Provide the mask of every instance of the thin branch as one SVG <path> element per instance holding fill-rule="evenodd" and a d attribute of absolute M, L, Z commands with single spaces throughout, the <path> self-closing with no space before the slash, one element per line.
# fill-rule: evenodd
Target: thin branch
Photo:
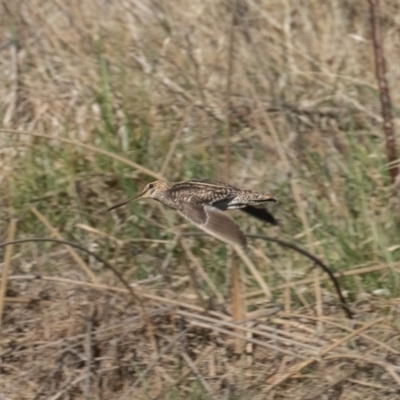
<path fill-rule="evenodd" d="M 353 314 L 348 305 L 346 300 L 343 295 L 341 291 L 339 283 L 333 272 L 330 269 L 323 261 L 316 256 L 304 249 L 300 247 L 295 244 L 281 239 L 269 237 L 265 235 L 257 234 L 246 234 L 247 237 L 256 238 L 276 243 L 283 247 L 289 248 L 299 253 L 315 262 L 317 265 L 327 273 L 333 284 L 339 297 L 341 306 L 345 312 L 348 318 L 353 319 Z"/>
<path fill-rule="evenodd" d="M 392 107 L 389 88 L 386 76 L 386 60 L 385 60 L 380 22 L 379 0 L 368 0 L 370 8 L 370 16 L 372 31 L 372 39 L 374 51 L 375 65 L 375 73 L 378 84 L 381 106 L 381 113 L 383 121 L 383 126 L 386 142 L 386 150 L 389 167 L 389 172 L 392 184 L 396 183 L 396 180 L 399 172 L 399 168 L 396 162 L 397 158 L 396 143 L 392 113 Z"/>
<path fill-rule="evenodd" d="M 342 308 L 346 314 L 348 318 L 353 319 L 353 313 L 350 309 L 341 291 L 340 286 L 337 279 L 334 274 L 326 264 L 320 259 L 316 256 L 304 249 L 300 247 L 295 244 L 281 239 L 275 238 L 260 234 L 248 234 L 248 233 L 244 236 L 251 238 L 260 239 L 278 244 L 283 247 L 289 248 L 297 252 L 310 259 L 317 265 L 327 273 L 334 286 L 340 300 L 340 304 Z M 200 232 L 187 232 L 182 234 L 182 236 L 201 236 L 206 235 L 206 233 Z"/>
<path fill-rule="evenodd" d="M 349 319 L 353 318 L 353 314 L 348 305 L 346 300 L 341 292 L 340 286 L 337 279 L 327 265 L 317 257 L 293 243 L 280 239 L 258 234 L 246 234 L 247 237 L 265 240 L 276 243 L 280 245 L 291 249 L 307 257 L 313 261 L 326 272 L 333 283 L 340 300 L 340 304 Z M 22 239 L 1 243 L 0 244 L 0 248 L 4 247 L 8 245 L 25 243 L 30 242 L 51 242 L 63 244 L 67 244 L 80 250 L 83 251 L 92 256 L 98 261 L 104 264 L 107 268 L 111 270 L 121 282 L 128 290 L 131 295 L 140 305 L 142 309 L 143 315 L 147 322 L 148 318 L 141 298 L 136 294 L 128 283 L 123 277 L 118 270 L 105 260 L 96 254 L 81 246 L 75 243 L 63 240 L 48 238 L 34 238 L 30 239 Z M 186 232 L 181 236 L 202 236 L 207 234 L 201 232 Z"/>
<path fill-rule="evenodd" d="M 249 270 L 259 285 L 263 292 L 267 300 L 267 301 L 271 301 L 272 295 L 271 296 L 271 291 L 265 281 L 262 277 L 253 263 L 245 253 L 242 248 L 236 245 L 232 246 L 236 253 Z"/>
<path fill-rule="evenodd" d="M 68 245 L 72 247 L 76 248 L 86 253 L 94 258 L 98 261 L 104 264 L 104 266 L 113 272 L 118 279 L 128 291 L 134 300 L 136 302 L 140 304 L 145 321 L 148 319 L 142 299 L 138 296 L 129 284 L 117 269 L 113 267 L 110 263 L 95 253 L 78 244 L 64 240 L 51 238 L 33 238 L 29 239 L 21 239 L 0 243 L 0 248 L 17 244 L 32 242 L 51 242 L 55 243 Z"/>

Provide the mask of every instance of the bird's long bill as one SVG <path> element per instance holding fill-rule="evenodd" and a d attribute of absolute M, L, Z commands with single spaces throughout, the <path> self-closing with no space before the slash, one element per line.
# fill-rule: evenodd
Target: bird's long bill
<path fill-rule="evenodd" d="M 143 192 L 138 195 L 134 197 L 128 199 L 122 202 L 116 204 L 110 207 L 107 211 L 110 211 L 125 205 L 130 202 L 141 198 L 143 196 Z"/>

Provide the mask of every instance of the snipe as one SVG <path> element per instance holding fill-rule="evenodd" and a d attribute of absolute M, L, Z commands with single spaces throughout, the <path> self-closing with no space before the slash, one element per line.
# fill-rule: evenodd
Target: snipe
<path fill-rule="evenodd" d="M 272 224 L 277 223 L 274 217 L 264 208 L 259 208 L 266 202 L 277 202 L 275 198 L 267 194 L 263 194 L 247 190 L 243 190 L 222 182 L 207 180 L 193 180 L 173 183 L 161 180 L 157 180 L 146 185 L 142 192 L 138 195 L 123 202 L 114 205 L 107 210 L 111 210 L 124 205 L 133 200 L 150 197 L 173 209 L 207 233 L 227 243 L 242 246 L 246 246 L 246 238 L 233 219 L 223 212 L 224 210 L 239 209 L 259 219 Z"/>

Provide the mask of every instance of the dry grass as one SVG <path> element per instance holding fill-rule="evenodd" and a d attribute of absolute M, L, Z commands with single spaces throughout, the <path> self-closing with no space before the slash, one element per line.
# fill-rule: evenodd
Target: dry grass
<path fill-rule="evenodd" d="M 6 241 L 14 216 L 18 219 L 15 238 L 54 236 L 74 241 L 102 256 L 130 282 L 142 301 L 149 318 L 143 318 L 141 307 L 112 272 L 91 256 L 56 244 L 31 242 L 14 246 L 0 261 L 2 271 L 10 269 L 2 318 L 0 346 L 0 392 L 3 399 L 351 399 L 398 398 L 400 389 L 399 328 L 400 203 L 390 183 L 385 153 L 367 2 L 322 1 L 221 1 L 38 1 L 0 1 L 0 120 L 0 242 Z M 103 212 L 111 204 L 135 193 L 143 184 L 160 175 L 175 180 L 203 177 L 226 179 L 237 185 L 278 195 L 282 203 L 272 210 L 281 223 L 277 228 L 267 227 L 251 219 L 235 215 L 242 228 L 251 233 L 265 233 L 297 243 L 325 261 L 339 277 L 356 318 L 346 320 L 332 286 L 305 256 L 255 238 L 243 258 L 231 255 L 225 245 L 209 237 L 179 235 L 190 228 L 169 211 L 153 203 L 140 202 L 110 213 Z M 381 2 L 382 26 L 395 129 L 399 133 L 400 69 L 398 65 L 400 18 L 398 1 Z M 260 278 L 269 284 L 260 290 Z M 266 301 L 270 290 L 274 303 Z"/>

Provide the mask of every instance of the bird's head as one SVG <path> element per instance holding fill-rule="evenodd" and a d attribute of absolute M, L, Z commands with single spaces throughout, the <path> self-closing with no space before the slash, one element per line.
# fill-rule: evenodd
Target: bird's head
<path fill-rule="evenodd" d="M 156 180 L 158 181 L 154 181 L 147 184 L 139 195 L 132 199 L 133 200 L 143 198 L 147 198 L 160 199 L 162 198 L 164 193 L 168 188 L 169 187 L 167 182 L 162 180 Z"/>
<path fill-rule="evenodd" d="M 149 183 L 145 186 L 143 190 L 138 195 L 123 202 L 114 205 L 107 210 L 109 211 L 124 205 L 131 201 L 137 200 L 143 198 L 152 198 L 157 200 L 161 200 L 165 191 L 169 188 L 168 182 L 162 180 L 158 180 Z"/>

